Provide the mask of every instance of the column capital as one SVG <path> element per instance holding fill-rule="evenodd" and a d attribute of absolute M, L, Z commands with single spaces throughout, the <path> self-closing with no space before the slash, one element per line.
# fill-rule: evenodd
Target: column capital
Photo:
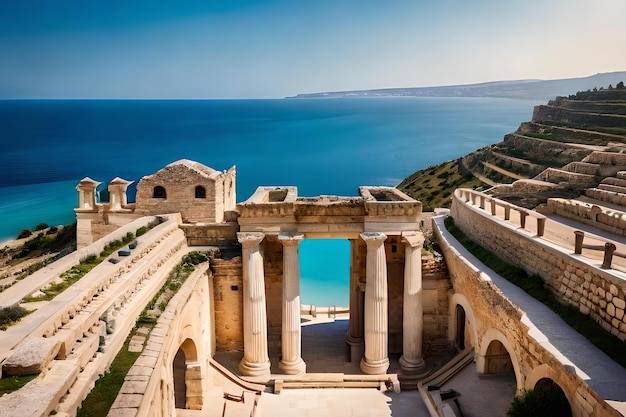
<path fill-rule="evenodd" d="M 237 237 L 238 241 L 243 245 L 252 245 L 259 244 L 264 238 L 266 234 L 259 232 L 238 232 Z"/>
<path fill-rule="evenodd" d="M 278 234 L 278 240 L 284 245 L 289 245 L 293 244 L 298 245 L 303 239 L 304 241 L 304 236 L 303 234 L 293 233 L 282 232 Z"/>
<path fill-rule="evenodd" d="M 409 246 L 414 247 L 422 247 L 425 241 L 425 238 L 422 232 L 403 232 L 402 235 L 402 241 L 408 244 Z"/>
<path fill-rule="evenodd" d="M 383 233 L 379 232 L 362 232 L 364 233 L 360 233 L 360 237 L 367 243 L 365 244 L 369 244 L 373 242 L 380 242 L 381 245 L 387 237 L 387 235 Z"/>

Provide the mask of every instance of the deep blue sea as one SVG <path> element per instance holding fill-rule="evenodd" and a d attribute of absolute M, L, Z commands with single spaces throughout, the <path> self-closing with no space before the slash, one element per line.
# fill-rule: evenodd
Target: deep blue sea
<path fill-rule="evenodd" d="M 531 120 L 534 101 L 482 98 L 381 98 L 377 99 L 175 100 L 0 100 L 0 241 L 14 238 L 22 228 L 32 228 L 39 223 L 66 224 L 74 221 L 74 208 L 78 203 L 77 183 L 87 176 L 104 184 L 117 176 L 135 181 L 178 159 L 192 159 L 219 170 L 237 166 L 237 202 L 247 199 L 259 185 L 296 185 L 301 197 L 324 194 L 357 195 L 359 185 L 395 185 L 416 170 L 459 157 L 484 146 L 501 141 L 504 134 L 514 131 L 521 122 Z M 302 303 L 322 305 L 347 305 L 349 244 L 345 241 L 307 241 L 301 244 Z"/>

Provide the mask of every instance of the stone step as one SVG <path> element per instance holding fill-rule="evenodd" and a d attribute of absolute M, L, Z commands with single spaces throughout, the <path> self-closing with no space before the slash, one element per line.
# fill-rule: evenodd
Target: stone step
<path fill-rule="evenodd" d="M 626 194 L 617 193 L 597 188 L 590 188 L 584 191 L 585 196 L 608 203 L 622 207 L 626 207 Z"/>
<path fill-rule="evenodd" d="M 598 189 L 616 193 L 619 194 L 626 194 L 626 187 L 622 186 L 606 184 L 604 183 L 600 183 L 596 188 Z"/>
<path fill-rule="evenodd" d="M 569 172 L 576 173 L 592 175 L 596 175 L 598 171 L 600 165 L 598 164 L 582 162 L 571 162 L 563 167 L 562 169 Z"/>
<path fill-rule="evenodd" d="M 601 184 L 606 184 L 623 187 L 626 188 L 626 178 L 607 177 L 602 180 Z"/>

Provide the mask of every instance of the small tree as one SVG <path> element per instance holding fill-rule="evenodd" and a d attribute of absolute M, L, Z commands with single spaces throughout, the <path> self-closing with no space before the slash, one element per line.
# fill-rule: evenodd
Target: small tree
<path fill-rule="evenodd" d="M 617 89 L 621 89 L 625 88 L 624 83 L 623 81 L 619 81 L 621 82 L 617 83 L 616 87 Z"/>

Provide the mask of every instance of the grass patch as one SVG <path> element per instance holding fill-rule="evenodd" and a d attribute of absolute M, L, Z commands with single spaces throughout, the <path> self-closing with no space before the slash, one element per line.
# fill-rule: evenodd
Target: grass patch
<path fill-rule="evenodd" d="M 26 376 L 21 376 L 5 377 L 0 379 L 0 396 L 17 390 L 21 388 L 29 382 L 36 378 L 39 375 L 30 375 Z"/>
<path fill-rule="evenodd" d="M 545 284 L 542 278 L 536 274 L 530 275 L 523 269 L 510 264 L 504 261 L 491 252 L 471 240 L 455 225 L 452 217 L 447 217 L 444 222 L 446 228 L 462 245 L 482 262 L 501 276 L 514 284 L 536 299 L 544 304 L 561 317 L 567 324 L 586 338 L 599 349 L 621 365 L 626 367 L 626 344 L 600 326 L 591 316 L 583 314 L 576 308 L 570 305 L 561 303 L 557 297 Z"/>
<path fill-rule="evenodd" d="M 124 382 L 125 377 L 129 370 L 141 354 L 140 352 L 129 352 L 128 347 L 130 340 L 130 336 L 125 342 L 119 353 L 117 354 L 110 367 L 109 372 L 97 380 L 94 387 L 83 403 L 77 414 L 78 417 L 87 417 L 106 416 Z"/>

